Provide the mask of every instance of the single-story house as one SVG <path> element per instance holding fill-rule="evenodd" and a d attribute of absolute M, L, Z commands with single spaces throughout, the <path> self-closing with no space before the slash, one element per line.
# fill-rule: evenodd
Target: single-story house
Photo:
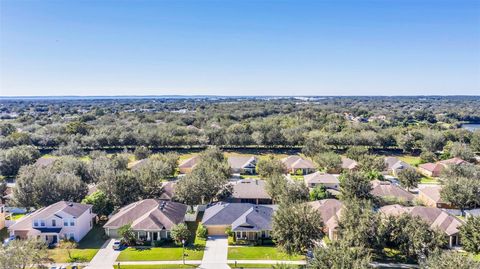
<path fill-rule="evenodd" d="M 434 163 L 430 163 L 420 164 L 418 168 L 419 168 L 420 173 L 430 177 L 439 177 L 444 168 L 445 168 L 449 165 L 457 165 L 462 164 L 467 162 L 465 161 L 460 158 L 455 157 L 450 159 L 445 160 Z"/>
<path fill-rule="evenodd" d="M 357 162 L 354 160 L 343 156 L 341 157 L 342 165 L 342 169 L 347 170 L 353 170 L 358 166 L 358 162 Z"/>
<path fill-rule="evenodd" d="M 318 211 L 324 225 L 323 232 L 328 236 L 330 240 L 336 240 L 338 237 L 338 222 L 343 206 L 342 202 L 336 199 L 324 199 L 319 201 L 307 202 L 313 208 Z"/>
<path fill-rule="evenodd" d="M 234 203 L 240 203 L 263 204 L 272 204 L 272 200 L 270 196 L 265 189 L 265 181 L 256 179 L 242 179 L 232 183 L 233 187 L 232 194 L 228 201 Z"/>
<path fill-rule="evenodd" d="M 163 192 L 159 198 L 159 200 L 163 200 L 170 201 L 173 199 L 175 192 L 175 184 L 177 184 L 173 181 L 168 181 L 170 182 L 163 182 L 162 185 L 163 188 Z"/>
<path fill-rule="evenodd" d="M 248 174 L 252 175 L 256 173 L 256 169 L 257 159 L 255 156 L 231 156 L 229 157 L 228 158 L 228 162 L 230 166 L 231 170 L 232 173 L 239 174 Z"/>
<path fill-rule="evenodd" d="M 448 203 L 444 202 L 441 198 L 440 192 L 443 186 L 439 185 L 423 185 L 418 188 L 418 199 L 423 202 L 426 206 L 430 207 L 445 208 L 449 209 L 454 208 Z"/>
<path fill-rule="evenodd" d="M 337 190 L 339 189 L 339 185 L 340 183 L 337 177 L 331 174 L 326 173 L 317 171 L 317 172 L 310 174 L 304 176 L 304 181 L 307 187 L 312 188 L 316 187 L 318 185 L 322 185 L 329 189 L 333 189 Z"/>
<path fill-rule="evenodd" d="M 245 240 L 255 240 L 263 238 L 270 238 L 270 234 L 272 229 L 272 217 L 277 207 L 276 205 L 258 205 L 242 203 L 218 203 L 211 206 L 206 209 L 201 223 L 207 228 L 209 235 L 225 235 L 227 228 L 230 228 L 233 233 L 236 240 L 240 239 Z"/>
<path fill-rule="evenodd" d="M 171 238 L 170 234 L 172 227 L 184 222 L 187 206 L 183 204 L 169 201 L 164 201 L 153 199 L 146 199 L 130 204 L 122 208 L 116 213 L 110 217 L 107 223 L 103 226 L 106 234 L 110 237 L 115 238 L 119 237 L 118 230 L 121 227 L 125 225 L 130 224 L 133 231 L 138 239 L 148 241 L 156 241 L 162 239 L 167 239 Z"/>
<path fill-rule="evenodd" d="M 57 159 L 58 158 L 52 157 L 40 157 L 40 158 L 36 160 L 35 165 L 37 166 L 44 167 L 52 165 Z"/>
<path fill-rule="evenodd" d="M 421 218 L 433 228 L 438 229 L 444 233 L 448 240 L 448 244 L 450 248 L 455 246 L 459 246 L 461 243 L 459 236 L 459 228 L 464 222 L 459 219 L 443 210 L 438 208 L 418 206 L 410 207 L 404 207 L 400 205 L 396 204 L 397 205 L 391 205 L 385 206 L 380 208 L 380 212 L 386 215 L 390 215 L 397 216 L 403 214 L 409 214 L 413 216 L 417 216 Z"/>
<path fill-rule="evenodd" d="M 393 198 L 405 202 L 411 202 L 414 200 L 415 196 L 411 193 L 399 186 L 390 182 L 386 181 L 383 181 L 375 180 L 371 182 L 372 185 L 372 189 L 370 193 L 375 196 L 378 197 L 385 199 Z"/>
<path fill-rule="evenodd" d="M 180 163 L 179 168 L 179 172 L 183 174 L 190 173 L 195 166 L 197 165 L 200 160 L 200 156 L 198 155 L 196 155 L 192 157 L 185 160 Z"/>
<path fill-rule="evenodd" d="M 292 155 L 282 159 L 282 161 L 287 169 L 286 173 L 297 174 L 299 171 L 303 175 L 309 174 L 315 172 L 316 168 L 312 161 L 308 160 L 296 155 Z"/>
<path fill-rule="evenodd" d="M 398 176 L 398 173 L 406 169 L 408 169 L 412 167 L 404 161 L 402 161 L 396 157 L 387 157 L 383 160 L 385 160 L 385 172 L 394 176 Z"/>
<path fill-rule="evenodd" d="M 56 244 L 62 239 L 72 239 L 78 242 L 92 229 L 96 215 L 92 211 L 92 205 L 61 201 L 49 206 L 39 209 L 32 213 L 22 218 L 8 228 L 9 234 L 21 239 L 34 238 L 39 238 L 50 244 Z"/>

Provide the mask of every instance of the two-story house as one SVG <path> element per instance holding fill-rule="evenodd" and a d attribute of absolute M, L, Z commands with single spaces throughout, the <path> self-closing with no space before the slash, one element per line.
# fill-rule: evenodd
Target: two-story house
<path fill-rule="evenodd" d="M 54 244 L 63 239 L 73 240 L 78 242 L 92 229 L 94 222 L 95 215 L 92 211 L 92 205 L 61 201 L 46 207 L 42 208 L 24 217 L 8 228 L 10 235 L 21 239 L 34 238 L 39 238 L 50 244 Z"/>

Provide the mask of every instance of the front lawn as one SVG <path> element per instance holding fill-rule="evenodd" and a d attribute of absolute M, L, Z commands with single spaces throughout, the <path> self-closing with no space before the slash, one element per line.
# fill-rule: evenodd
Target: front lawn
<path fill-rule="evenodd" d="M 85 237 L 78 243 L 78 247 L 70 251 L 73 260 L 79 262 L 89 262 L 96 254 L 105 241 L 104 238 L 104 230 L 101 225 L 95 225 Z M 69 257 L 67 249 L 58 248 L 48 250 L 49 258 L 58 263 L 65 263 L 72 262 Z"/>
<path fill-rule="evenodd" d="M 422 177 L 420 183 L 423 184 L 439 184 L 440 182 L 436 179 L 428 177 Z"/>
<path fill-rule="evenodd" d="M 272 267 L 276 264 L 245 264 L 237 263 L 236 266 L 233 262 L 233 264 L 227 264 L 233 269 L 250 268 L 265 269 L 274 268 Z M 302 268 L 301 265 L 289 265 L 292 266 L 294 268 Z"/>
<path fill-rule="evenodd" d="M 422 163 L 421 158 L 417 156 L 405 155 L 398 158 L 403 161 L 412 166 L 418 167 L 417 166 Z"/>
<path fill-rule="evenodd" d="M 198 266 L 199 265 L 195 265 L 187 264 L 186 265 L 180 264 L 166 264 L 146 265 L 123 265 L 121 264 L 119 268 L 117 264 L 113 267 L 116 269 L 168 269 L 187 268 L 197 268 Z"/>
<path fill-rule="evenodd" d="M 130 247 L 122 251 L 116 261 L 152 261 L 175 260 L 182 260 L 182 247 L 174 246 L 168 245 L 170 246 L 158 247 L 144 248 L 140 248 Z M 203 246 L 191 247 L 185 247 L 185 260 L 202 260 L 203 256 L 204 248 L 204 244 Z"/>
<path fill-rule="evenodd" d="M 231 260 L 303 260 L 305 256 L 299 255 L 289 255 L 285 253 L 280 251 L 279 249 L 274 246 L 247 246 L 243 247 L 228 247 L 228 259 Z"/>

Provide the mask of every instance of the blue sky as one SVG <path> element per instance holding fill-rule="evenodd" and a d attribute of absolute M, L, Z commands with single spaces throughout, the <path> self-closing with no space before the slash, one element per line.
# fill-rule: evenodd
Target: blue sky
<path fill-rule="evenodd" d="M 165 94 L 266 95 L 417 95 L 480 94 L 480 1 L 443 0 L 323 1 L 283 0 L 161 1 L 132 0 L 128 1 L 0 0 L 0 95 L 161 95 Z"/>

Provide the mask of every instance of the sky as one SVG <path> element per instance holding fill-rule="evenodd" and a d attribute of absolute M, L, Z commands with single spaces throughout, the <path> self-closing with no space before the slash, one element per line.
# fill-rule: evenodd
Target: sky
<path fill-rule="evenodd" d="M 101 0 L 97 1 L 83 0 L 0 0 L 0 96 L 133 95 L 434 95 L 480 95 L 480 1 L 450 0 L 351 0 L 321 1 L 291 0 L 157 0 Z"/>

